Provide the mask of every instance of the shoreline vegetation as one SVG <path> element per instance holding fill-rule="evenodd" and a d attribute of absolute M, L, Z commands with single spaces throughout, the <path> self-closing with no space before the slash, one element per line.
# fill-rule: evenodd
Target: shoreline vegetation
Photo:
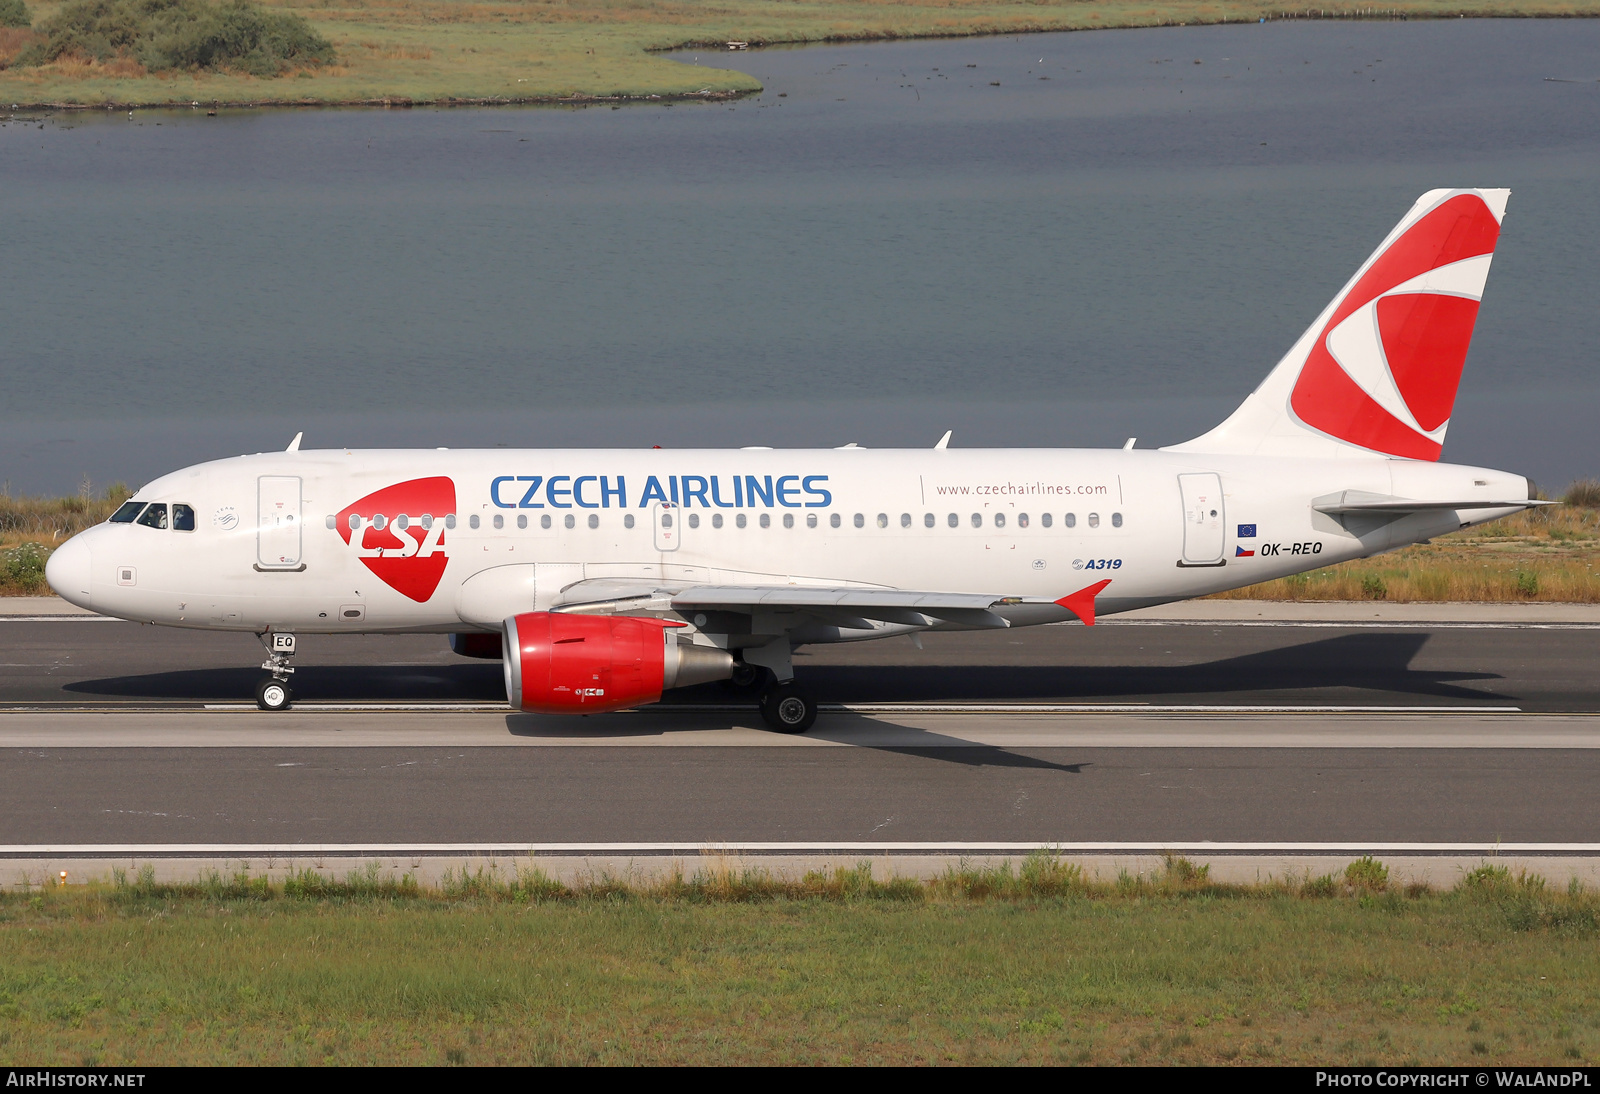
<path fill-rule="evenodd" d="M 1600 480 L 1584 479 L 1572 483 L 1562 495 L 1563 504 L 1534 510 L 1369 559 L 1356 560 L 1215 595 L 1212 599 L 1312 602 L 1323 601 L 1600 603 Z M 43 569 L 51 551 L 72 535 L 106 519 L 132 492 L 121 482 L 99 492 L 87 480 L 76 496 L 61 498 L 12 496 L 0 488 L 0 596 L 50 595 Z"/>
<path fill-rule="evenodd" d="M 0 1061 L 11 1066 L 177 1064 L 805 1063 L 1592 1064 L 1600 1050 L 1600 895 L 1577 879 L 1560 886 L 1487 860 L 1446 887 L 1399 883 L 1381 860 L 1359 858 L 1337 872 L 1227 885 L 1209 878 L 1209 867 L 1175 856 L 1149 872 L 1091 881 L 1079 864 L 1046 850 L 993 867 L 961 864 L 930 880 L 874 876 L 870 861 L 789 879 L 723 862 L 651 882 L 599 875 L 567 885 L 536 870 L 451 872 L 436 889 L 374 863 L 343 878 L 307 865 L 273 881 L 248 869 L 163 884 L 147 864 L 89 883 L 8 886 L 0 895 Z"/>
<path fill-rule="evenodd" d="M 1329 6 L 1172 0 L 1132 3 L 1120 0 L 803 0 L 777 4 L 759 0 L 276 0 L 0 0 L 0 109 L 43 110 L 297 106 L 396 106 L 578 104 L 730 99 L 759 92 L 760 82 L 742 72 L 680 64 L 659 55 L 673 49 L 728 50 L 730 41 L 760 47 L 1306 19 L 1559 18 L 1600 16 L 1600 0 L 1391 0 L 1380 5 L 1337 3 Z M 256 28 L 253 46 L 235 56 L 196 46 L 195 32 L 180 42 L 170 26 L 175 8 L 184 10 L 190 26 L 230 18 L 232 31 L 207 40 L 237 41 L 240 26 Z M 106 10 L 157 12 L 166 37 L 124 33 L 104 38 L 63 30 L 63 20 L 103 24 Z M 293 26 L 310 34 L 285 53 L 281 29 Z M 191 47 L 162 52 L 161 42 Z"/>

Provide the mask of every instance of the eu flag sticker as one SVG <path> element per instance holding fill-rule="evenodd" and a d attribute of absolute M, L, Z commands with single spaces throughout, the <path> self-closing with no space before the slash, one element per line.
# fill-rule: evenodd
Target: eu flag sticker
<path fill-rule="evenodd" d="M 1255 538 L 1257 535 L 1257 526 L 1254 524 L 1239 524 L 1237 534 L 1239 538 Z"/>

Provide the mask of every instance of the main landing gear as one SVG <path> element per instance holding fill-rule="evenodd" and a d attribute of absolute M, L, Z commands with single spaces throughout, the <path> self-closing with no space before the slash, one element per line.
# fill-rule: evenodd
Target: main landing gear
<path fill-rule="evenodd" d="M 259 685 L 256 692 L 257 706 L 264 711 L 285 711 L 290 709 L 293 696 L 287 679 L 295 670 L 288 662 L 295 652 L 295 636 L 290 633 L 268 631 L 258 636 L 268 651 L 268 660 L 261 666 L 272 675 Z"/>
<path fill-rule="evenodd" d="M 802 733 L 811 728 L 816 719 L 818 708 L 815 700 L 792 681 L 772 684 L 761 696 L 759 709 L 763 718 L 771 728 L 783 733 Z"/>
<path fill-rule="evenodd" d="M 813 697 L 797 685 L 792 678 L 788 644 L 783 640 L 780 657 L 772 658 L 769 651 L 762 664 L 755 662 L 753 651 L 746 651 L 735 663 L 731 677 L 721 683 L 723 688 L 737 695 L 756 697 L 760 714 L 769 727 L 781 733 L 801 734 L 811 728 L 817 718 L 818 706 Z M 788 679 L 780 681 L 773 667 L 781 667 Z"/>

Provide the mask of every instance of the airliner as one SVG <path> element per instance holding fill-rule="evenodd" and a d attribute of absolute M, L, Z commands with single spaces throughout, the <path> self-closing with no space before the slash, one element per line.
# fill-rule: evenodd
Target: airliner
<path fill-rule="evenodd" d="M 1424 194 L 1251 395 L 1219 426 L 1188 442 L 1154 450 L 958 449 L 872 450 L 854 445 L 826 450 L 301 450 L 299 435 L 286 450 L 202 463 L 149 482 L 103 523 L 74 536 L 48 559 L 47 581 L 67 601 L 98 613 L 154 625 L 257 633 L 268 652 L 256 700 L 262 711 L 289 710 L 297 634 L 440 633 L 463 655 L 501 660 L 510 707 L 545 714 L 586 714 L 656 703 L 665 690 L 720 680 L 756 699 L 763 719 L 778 732 L 804 732 L 816 720 L 817 702 L 795 677 L 791 653 L 801 645 L 1076 622 L 1228 590 L 1418 543 L 1538 505 L 1524 476 L 1438 462 L 1510 191 L 1442 188 Z"/>

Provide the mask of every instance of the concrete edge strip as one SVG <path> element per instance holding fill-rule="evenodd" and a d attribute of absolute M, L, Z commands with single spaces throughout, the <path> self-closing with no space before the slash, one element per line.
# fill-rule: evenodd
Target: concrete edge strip
<path fill-rule="evenodd" d="M 1600 855 L 1600 843 L 1384 842 L 1213 842 L 1061 841 L 875 842 L 862 841 L 754 842 L 733 843 L 699 842 L 585 843 L 355 843 L 333 844 L 84 844 L 0 845 L 0 858 L 71 857 L 161 858 L 204 855 L 240 858 L 326 856 L 495 855 L 534 857 L 545 855 L 606 855 L 718 857 L 748 854 L 787 855 L 903 854 L 914 855 L 1021 854 L 1043 851 L 1067 855 L 1101 854 L 1322 855 L 1408 854 L 1413 855 Z"/>

